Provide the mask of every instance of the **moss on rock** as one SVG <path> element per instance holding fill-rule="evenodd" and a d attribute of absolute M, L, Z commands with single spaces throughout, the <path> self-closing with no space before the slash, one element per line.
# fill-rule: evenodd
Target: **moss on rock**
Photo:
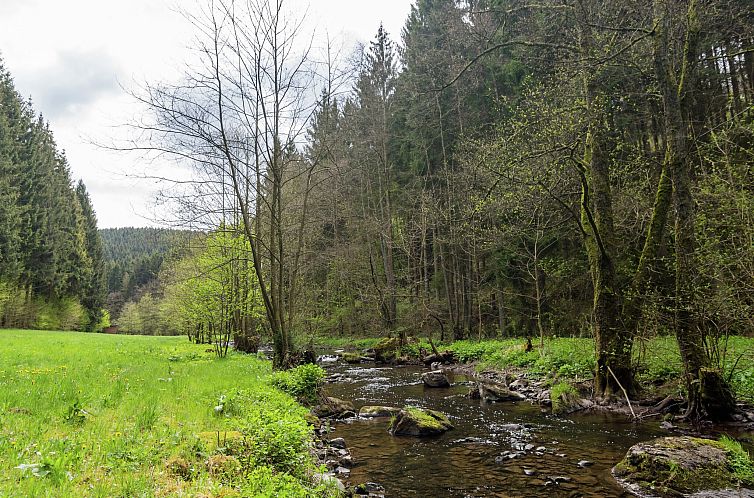
<path fill-rule="evenodd" d="M 398 413 L 392 421 L 389 427 L 389 432 L 394 435 L 423 436 L 429 436 L 443 433 L 454 428 L 447 416 L 437 411 L 420 409 L 415 407 L 406 407 Z"/>
<path fill-rule="evenodd" d="M 663 497 L 672 497 L 686 495 L 704 491 L 712 491 L 739 488 L 742 484 L 732 464 L 731 452 L 723 443 L 713 440 L 688 437 L 665 437 L 632 446 L 622 461 L 613 468 L 613 473 L 620 483 L 633 492 Z"/>

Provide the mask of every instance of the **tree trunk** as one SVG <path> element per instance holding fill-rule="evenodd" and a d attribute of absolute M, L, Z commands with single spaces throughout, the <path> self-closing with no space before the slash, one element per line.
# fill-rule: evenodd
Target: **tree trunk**
<path fill-rule="evenodd" d="M 668 0 L 656 0 L 654 5 L 657 30 L 654 47 L 655 71 L 664 106 L 666 155 L 665 160 L 671 175 L 673 186 L 673 202 L 675 209 L 675 243 L 676 265 L 675 312 L 675 332 L 685 370 L 686 384 L 688 392 L 688 406 L 686 417 L 694 420 L 708 417 L 715 419 L 728 418 L 735 406 L 730 389 L 720 373 L 709 368 L 711 361 L 705 349 L 705 338 L 692 313 L 694 305 L 695 238 L 694 223 L 695 219 L 692 189 L 692 164 L 690 160 L 689 126 L 683 111 L 683 100 L 693 74 L 697 52 L 698 22 L 696 16 L 696 0 L 690 0 L 688 4 L 683 58 L 680 75 L 676 75 L 669 57 L 670 52 L 669 31 L 673 23 L 671 6 Z"/>

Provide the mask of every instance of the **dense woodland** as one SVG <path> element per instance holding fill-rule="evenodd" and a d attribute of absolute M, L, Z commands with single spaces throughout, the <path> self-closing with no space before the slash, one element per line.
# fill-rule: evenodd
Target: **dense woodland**
<path fill-rule="evenodd" d="M 282 2 L 250 2 L 245 8 L 217 1 L 204 17 L 194 17 L 202 60 L 188 69 L 182 82 L 149 84 L 134 95 L 153 112 L 134 128 L 151 132 L 136 145 L 141 149 L 182 159 L 194 168 L 195 182 L 181 182 L 162 200 L 176 202 L 177 219 L 217 231 L 217 239 L 244 240 L 244 257 L 238 257 L 236 241 L 226 253 L 232 274 L 213 280 L 227 283 L 218 311 L 187 326 L 192 330 L 222 330 L 252 336 L 270 334 L 279 367 L 292 359 L 296 340 L 314 334 L 431 335 L 442 340 L 522 335 L 544 341 L 551 336 L 593 336 L 596 347 L 596 395 L 634 391 L 633 352 L 648 335 L 675 334 L 686 367 L 691 413 L 716 416 L 732 404 L 724 379 L 715 370 L 718 338 L 731 334 L 751 334 L 754 279 L 753 177 L 754 19 L 746 1 L 657 0 L 625 3 L 418 0 L 398 37 L 379 28 L 375 39 L 345 63 L 330 49 L 323 56 L 297 55 L 295 40 L 301 25 L 284 19 Z M 249 320 L 246 289 L 251 279 L 266 320 Z"/>
<path fill-rule="evenodd" d="M 754 276 L 754 16 L 747 1 L 649 0 L 634 2 L 477 0 L 417 0 L 400 35 L 377 29 L 375 39 L 348 58 L 329 47 L 299 49 L 308 36 L 297 21 L 286 17 L 283 2 L 251 1 L 242 6 L 220 0 L 190 19 L 196 29 L 199 59 L 188 65 L 182 82 L 149 82 L 132 94 L 150 113 L 133 125 L 136 139 L 122 147 L 172 158 L 193 169 L 192 181 L 181 177 L 162 192 L 161 206 L 175 206 L 175 221 L 202 234 L 164 260 L 164 241 L 147 230 L 136 238 L 143 249 L 124 243 L 126 232 L 110 232 L 109 295 L 120 294 L 116 314 L 123 331 L 137 333 L 185 333 L 198 342 L 214 342 L 222 354 L 232 337 L 238 347 L 251 349 L 265 336 L 272 340 L 278 368 L 294 363 L 298 345 L 317 335 L 428 336 L 439 340 L 527 336 L 543 347 L 552 336 L 590 336 L 595 340 L 595 392 L 598 397 L 635 392 L 636 353 L 645 339 L 661 334 L 675 335 L 685 367 L 690 415 L 718 417 L 734 403 L 719 367 L 721 337 L 753 334 Z M 71 191 L 64 156 L 56 152 L 49 132 L 14 92 L 6 74 L 2 130 L 18 122 L 14 146 L 4 145 L 2 210 L 21 209 L 22 216 L 3 215 L 3 243 L 2 275 L 15 298 L 84 296 L 106 272 L 80 274 L 76 258 L 90 257 L 84 228 L 94 224 L 83 187 Z M 51 265 L 33 265 L 50 241 L 81 244 Z M 37 210 L 45 216 L 30 216 L 28 205 L 59 197 L 62 208 Z M 17 165 L 28 163 L 35 173 L 13 182 Z M 55 237 L 33 238 L 42 230 L 55 230 Z"/>
<path fill-rule="evenodd" d="M 97 229 L 96 217 L 85 186 L 82 182 L 73 185 L 66 156 L 56 145 L 53 135 L 41 114 L 37 115 L 30 101 L 25 101 L 16 90 L 11 77 L 0 61 L 0 326 L 64 330 L 81 329 L 94 330 L 100 326 L 103 316 L 105 276 L 101 241 Z"/>
<path fill-rule="evenodd" d="M 101 229 L 99 233 L 102 240 L 106 274 L 107 290 L 106 308 L 113 319 L 119 317 L 124 306 L 131 301 L 137 302 L 145 293 L 154 292 L 157 287 L 157 277 L 166 257 L 177 258 L 189 243 L 190 233 L 186 231 L 143 227 L 139 228 L 127 227 L 125 228 Z"/>

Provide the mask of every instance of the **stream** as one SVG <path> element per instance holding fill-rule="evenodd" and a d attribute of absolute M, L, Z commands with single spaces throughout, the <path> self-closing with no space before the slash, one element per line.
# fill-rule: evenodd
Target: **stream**
<path fill-rule="evenodd" d="M 328 395 L 352 401 L 357 409 L 364 405 L 413 406 L 438 410 L 448 415 L 456 429 L 433 438 L 394 437 L 387 433 L 388 419 L 353 419 L 336 422 L 331 437 L 344 437 L 355 463 L 347 480 L 354 484 L 370 481 L 382 484 L 388 497 L 529 497 L 533 496 L 568 497 L 629 497 L 612 478 L 610 470 L 633 444 L 667 434 L 659 428 L 658 420 L 636 425 L 623 417 L 601 414 L 555 417 L 527 401 L 486 404 L 469 398 L 467 394 L 474 383 L 463 375 L 450 376 L 453 385 L 449 388 L 424 388 L 420 375 L 427 370 L 417 366 L 392 367 L 330 363 L 324 365 L 330 374 L 343 374 L 348 380 L 327 384 Z"/>

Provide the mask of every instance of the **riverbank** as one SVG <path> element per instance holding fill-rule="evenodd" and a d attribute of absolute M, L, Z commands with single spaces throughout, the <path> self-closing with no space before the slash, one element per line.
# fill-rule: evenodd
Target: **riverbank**
<path fill-rule="evenodd" d="M 574 386 L 583 397 L 589 397 L 595 361 L 592 340 L 579 338 L 550 338 L 545 341 L 543 347 L 536 343 L 527 351 L 525 339 L 484 340 L 480 341 L 469 340 L 435 344 L 436 350 L 452 352 L 455 369 L 484 378 L 500 378 L 503 373 L 524 378 L 538 383 L 544 390 L 562 384 Z M 644 405 L 657 404 L 669 399 L 668 404 L 680 401 L 684 388 L 682 383 L 683 369 L 675 340 L 670 337 L 657 337 L 636 344 L 634 359 L 637 380 L 640 388 L 638 400 Z M 737 399 L 748 410 L 754 403 L 754 338 L 730 337 L 721 351 L 721 362 L 734 390 Z M 318 341 L 320 347 L 330 350 L 336 349 L 361 353 L 379 346 L 385 339 L 373 338 L 361 338 L 352 340 L 327 338 Z M 432 346 L 424 340 L 412 340 L 395 355 L 398 362 L 419 362 L 432 353 Z M 624 400 L 617 396 L 613 405 L 615 409 L 630 412 L 627 405 L 622 407 Z"/>
<path fill-rule="evenodd" d="M 113 496 L 279 496 L 298 497 L 335 495 L 333 480 L 322 486 L 307 410 L 275 386 L 281 381 L 272 372 L 269 360 L 235 353 L 218 360 L 212 349 L 188 343 L 184 338 L 121 336 L 77 333 L 1 330 L 0 339 L 0 496 L 108 497 Z"/>
<path fill-rule="evenodd" d="M 752 421 L 722 426 L 691 427 L 668 416 L 643 416 L 650 407 L 644 400 L 631 401 L 639 417 L 631 417 L 631 410 L 619 398 L 603 406 L 590 399 L 591 379 L 580 376 L 578 365 L 588 362 L 587 341 L 560 339 L 544 354 L 524 351 L 524 340 L 436 345 L 440 354 L 433 357 L 421 342 L 413 342 L 393 355 L 390 363 L 373 361 L 391 356 L 385 349 L 389 340 L 360 340 L 354 344 L 333 341 L 328 345 L 338 353 L 319 358 L 328 372 L 326 394 L 337 398 L 338 413 L 331 413 L 325 425 L 333 432 L 325 436 L 348 448 L 348 468 L 340 477 L 348 487 L 373 480 L 385 486 L 385 496 L 586 496 L 590 497 L 627 496 L 622 484 L 610 472 L 631 447 L 666 436 L 676 437 L 691 433 L 716 440 L 724 433 L 745 443 L 742 451 L 752 451 Z M 428 437 L 392 435 L 393 413 L 417 409 L 440 412 L 454 428 Z M 572 392 L 575 404 L 557 414 L 552 411 L 553 399 Z M 678 384 L 666 380 L 654 387 L 653 394 L 678 388 Z M 438 358 L 454 356 L 456 361 L 441 363 Z M 465 364 L 458 361 L 462 354 L 469 354 Z M 500 364 L 499 359 L 520 358 Z"/>

